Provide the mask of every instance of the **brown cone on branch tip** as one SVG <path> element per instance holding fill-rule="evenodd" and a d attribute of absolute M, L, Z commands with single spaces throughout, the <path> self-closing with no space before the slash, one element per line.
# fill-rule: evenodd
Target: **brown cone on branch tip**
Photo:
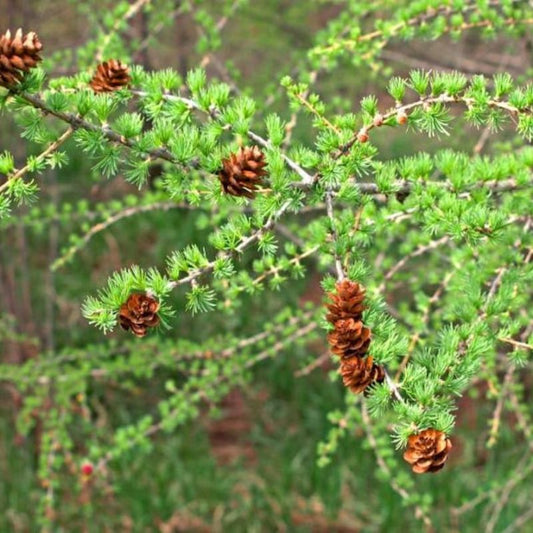
<path fill-rule="evenodd" d="M 383 368 L 373 362 L 372 355 L 365 358 L 355 357 L 341 361 L 340 372 L 343 380 L 343 384 L 350 389 L 353 393 L 358 394 L 363 392 L 374 383 L 378 383 L 383 381 L 385 376 Z"/>
<path fill-rule="evenodd" d="M 442 469 L 447 459 L 452 446 L 451 440 L 442 432 L 438 430 L 429 428 L 409 437 L 407 448 L 403 456 L 404 458 L 412 467 L 413 472 L 417 473 L 436 472 Z"/>
<path fill-rule="evenodd" d="M 365 296 L 365 291 L 362 286 L 355 282 L 346 279 L 336 284 L 336 292 L 332 292 L 328 294 L 331 301 L 327 306 L 329 312 L 325 317 L 334 327 L 338 320 L 352 318 L 355 320 L 360 320 L 365 307 L 363 303 Z"/>
<path fill-rule="evenodd" d="M 122 63 L 118 60 L 112 59 L 98 65 L 94 74 L 90 82 L 90 85 L 94 92 L 99 93 L 116 91 L 125 87 L 129 84 L 131 80 L 128 66 Z"/>
<path fill-rule="evenodd" d="M 262 185 L 262 178 L 268 173 L 263 169 L 266 165 L 263 153 L 257 145 L 252 147 L 241 147 L 236 153 L 232 153 L 228 158 L 223 159 L 222 164 L 222 168 L 218 174 L 224 193 L 235 196 L 244 196 L 248 198 L 254 198 L 258 186 Z"/>
<path fill-rule="evenodd" d="M 126 330 L 131 330 L 134 335 L 138 337 L 145 337 L 148 328 L 155 327 L 159 324 L 160 320 L 157 313 L 161 305 L 152 297 L 142 293 L 134 293 L 129 296 L 127 301 L 121 307 L 119 313 L 119 323 L 122 328 Z"/>
<path fill-rule="evenodd" d="M 0 85 L 7 87 L 17 84 L 23 78 L 23 73 L 27 72 L 36 66 L 42 59 L 39 54 L 43 47 L 35 31 L 24 34 L 20 28 L 16 32 L 13 38 L 9 29 L 0 38 Z"/>

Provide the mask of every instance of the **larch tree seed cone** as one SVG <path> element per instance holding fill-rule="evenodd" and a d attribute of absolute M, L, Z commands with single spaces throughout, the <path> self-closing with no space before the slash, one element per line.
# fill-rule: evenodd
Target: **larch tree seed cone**
<path fill-rule="evenodd" d="M 146 334 L 148 328 L 155 327 L 159 324 L 160 320 L 157 313 L 160 307 L 159 302 L 150 296 L 142 293 L 132 293 L 127 300 L 121 307 L 119 313 L 119 322 L 121 327 L 126 330 L 130 329 L 135 336 L 143 338 Z"/>
<path fill-rule="evenodd" d="M 90 85 L 94 92 L 100 93 L 116 91 L 125 87 L 130 83 L 131 79 L 129 73 L 129 68 L 118 60 L 112 59 L 98 65 L 94 74 L 90 82 Z"/>
<path fill-rule="evenodd" d="M 426 429 L 417 434 L 409 436 L 408 445 L 403 457 L 412 467 L 413 472 L 417 473 L 436 472 L 442 469 L 447 459 L 452 446 L 451 440 L 441 431 L 434 429 Z"/>
<path fill-rule="evenodd" d="M 363 303 L 365 296 L 365 291 L 361 285 L 347 279 L 336 284 L 336 292 L 332 292 L 328 295 L 331 301 L 327 306 L 329 312 L 325 318 L 334 326 L 338 320 L 353 318 L 355 320 L 360 320 L 365 307 Z"/>
<path fill-rule="evenodd" d="M 371 330 L 362 323 L 362 321 L 349 318 L 350 319 L 338 320 L 335 324 L 335 329 L 328 334 L 328 340 L 332 352 L 343 359 L 358 358 L 363 357 L 367 354 L 371 339 Z"/>
<path fill-rule="evenodd" d="M 22 79 L 23 73 L 27 72 L 36 66 L 42 59 L 39 54 L 43 47 L 35 32 L 30 32 L 24 35 L 21 28 L 19 28 L 12 39 L 10 29 L 0 37 L 0 86 L 9 87 L 15 85 Z"/>
<path fill-rule="evenodd" d="M 236 196 L 244 196 L 248 198 L 254 198 L 258 186 L 262 185 L 262 178 L 268 173 L 263 169 L 266 165 L 263 153 L 257 145 L 252 147 L 241 147 L 238 151 L 222 161 L 222 168 L 218 174 L 224 193 Z"/>
<path fill-rule="evenodd" d="M 385 376 L 383 368 L 373 362 L 372 355 L 365 358 L 356 357 L 341 361 L 340 372 L 345 386 L 349 388 L 353 393 L 358 394 L 363 392 L 374 383 L 378 383 L 383 381 Z"/>

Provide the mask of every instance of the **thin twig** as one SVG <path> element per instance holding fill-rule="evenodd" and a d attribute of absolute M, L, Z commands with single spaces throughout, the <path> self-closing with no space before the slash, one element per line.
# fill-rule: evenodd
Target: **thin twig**
<path fill-rule="evenodd" d="M 297 93 L 294 95 L 299 102 L 324 125 L 329 129 L 335 133 L 340 134 L 340 130 L 329 121 L 323 114 L 318 111 L 312 103 L 311 104 L 307 98 L 308 91 L 305 93 Z"/>
<path fill-rule="evenodd" d="M 515 369 L 515 365 L 509 365 L 509 366 L 505 375 L 496 405 L 492 418 L 487 446 L 488 448 L 492 448 L 496 443 L 498 436 L 501 417 L 504 403 Z"/>
<path fill-rule="evenodd" d="M 250 235 L 243 239 L 237 247 L 233 250 L 219 253 L 215 259 L 211 261 L 201 268 L 193 270 L 190 274 L 183 278 L 169 282 L 168 287 L 172 289 L 178 286 L 190 283 L 194 281 L 199 277 L 213 270 L 215 266 L 220 259 L 226 259 L 232 257 L 233 255 L 242 253 L 244 250 L 257 241 L 274 226 L 278 218 L 280 218 L 290 206 L 291 202 L 287 201 L 272 215 L 265 224 L 257 229 Z"/>
<path fill-rule="evenodd" d="M 526 531 L 522 528 L 529 520 L 533 519 L 533 508 L 529 508 L 529 509 L 519 516 L 507 527 L 501 533 L 512 533 L 516 531 Z"/>
<path fill-rule="evenodd" d="M 273 267 L 268 270 L 256 278 L 252 281 L 252 285 L 259 285 L 263 281 L 269 276 L 274 275 L 274 276 L 283 271 L 283 267 Z M 321 247 L 317 245 L 313 247 L 292 258 L 289 262 L 290 265 L 298 264 L 301 260 L 306 258 L 314 254 L 314 253 Z M 242 290 L 247 289 L 243 285 Z"/>
<path fill-rule="evenodd" d="M 258 343 L 285 330 L 289 326 L 297 326 L 301 324 L 309 324 L 313 317 L 314 312 L 307 312 L 299 316 L 292 317 L 287 321 L 249 337 L 240 340 L 235 344 L 218 352 L 203 349 L 190 352 L 186 352 L 178 349 L 170 354 L 173 361 L 202 360 L 212 360 L 227 359 L 233 356 L 238 351 Z M 70 379 L 68 373 L 58 373 L 52 372 L 53 376 L 46 375 L 47 370 L 54 367 L 58 367 L 74 363 L 87 357 L 87 352 L 83 351 L 75 356 L 69 354 L 56 357 L 52 360 L 44 359 L 31 369 L 40 374 L 36 378 L 31 378 L 25 374 L 24 376 L 17 374 L 16 381 L 28 382 L 32 381 L 41 386 L 55 381 L 64 382 Z M 114 355 L 125 355 L 139 349 L 136 342 L 128 346 L 122 347 L 114 351 Z M 98 379 L 108 375 L 109 371 L 103 368 L 90 369 L 89 375 L 93 378 Z M 0 370 L 12 367 L 19 371 L 21 365 L 0 365 Z M 150 368 L 155 371 L 161 364 L 156 358 Z M 0 373 L 0 381 L 10 382 L 14 378 L 4 376 Z M 154 347 L 150 344 L 142 348 L 148 350 Z M 132 369 L 125 368 L 124 373 Z M 7 375 L 11 375 L 8 370 Z"/>
<path fill-rule="evenodd" d="M 338 237 L 335 226 L 335 221 L 333 208 L 332 193 L 328 190 L 325 195 L 325 201 L 327 210 L 327 214 L 330 221 L 331 226 L 331 230 L 332 246 L 334 251 L 335 265 L 336 270 L 337 274 L 337 279 L 340 283 L 346 276 L 343 267 L 341 259 L 336 250 L 337 243 Z"/>
<path fill-rule="evenodd" d="M 331 360 L 331 355 L 329 351 L 327 351 L 315 359 L 311 363 L 300 369 L 292 374 L 296 377 L 302 377 L 310 374 L 311 372 L 320 367 L 326 362 Z"/>
<path fill-rule="evenodd" d="M 70 137 L 74 130 L 72 127 L 69 127 L 58 139 L 53 142 L 41 153 L 35 158 L 34 162 L 41 162 L 53 153 Z M 28 163 L 22 168 L 7 176 L 7 181 L 0 186 L 0 193 L 9 186 L 10 182 L 21 178 L 33 167 Z"/>
<path fill-rule="evenodd" d="M 500 515 L 508 500 L 513 489 L 533 471 L 533 461 L 527 467 L 518 469 L 518 474 L 514 477 L 513 477 L 506 483 L 498 497 L 492 513 L 485 530 L 486 533 L 493 533 Z M 525 461 L 529 456 L 529 454 L 523 457 L 522 461 Z"/>
<path fill-rule="evenodd" d="M 103 55 L 112 38 L 119 30 L 123 24 L 132 18 L 141 10 L 146 6 L 150 4 L 152 0 L 137 0 L 134 4 L 133 3 L 122 17 L 116 19 L 111 29 L 107 34 L 95 54 L 96 61 L 100 63 L 103 59 Z"/>
<path fill-rule="evenodd" d="M 419 256 L 440 246 L 448 242 L 451 238 L 449 236 L 445 236 L 437 240 L 431 241 L 427 244 L 419 247 L 412 252 L 406 255 L 393 266 L 384 276 L 384 280 L 378 289 L 379 292 L 383 291 L 385 287 L 385 282 L 389 280 L 412 259 Z"/>
<path fill-rule="evenodd" d="M 457 95 L 452 96 L 445 93 L 438 96 L 429 96 L 421 98 L 413 102 L 396 107 L 382 114 L 382 118 L 384 122 L 395 117 L 400 113 L 406 114 L 411 111 L 419 107 L 426 107 L 433 104 L 461 104 L 469 108 L 475 105 L 475 100 L 471 97 Z M 487 106 L 494 109 L 499 109 L 507 112 L 514 116 L 519 115 L 521 111 L 516 107 L 509 103 L 498 99 L 488 99 Z M 339 157 L 348 152 L 358 139 L 357 132 L 352 138 L 343 145 L 335 152 L 334 156 Z M 373 122 L 365 126 L 366 133 L 377 127 Z"/>
<path fill-rule="evenodd" d="M 512 345 L 518 348 L 526 349 L 529 350 L 533 350 L 533 346 L 527 343 L 514 340 L 515 339 L 504 337 L 498 337 L 498 340 Z"/>
<path fill-rule="evenodd" d="M 354 50 L 359 43 L 372 41 L 385 36 L 384 43 L 381 44 L 381 49 L 394 37 L 400 33 L 403 29 L 418 26 L 438 17 L 443 16 L 451 16 L 458 11 L 449 5 L 445 5 L 429 9 L 424 13 L 415 16 L 405 21 L 400 22 L 391 27 L 387 27 L 387 37 L 382 30 L 376 30 L 359 36 L 354 39 L 337 40 L 332 44 L 325 47 L 317 47 L 312 52 L 317 55 L 330 53 L 343 48 L 349 50 Z M 492 24 L 492 22 L 487 20 L 470 23 L 464 23 L 460 26 L 450 26 L 442 29 L 443 33 L 454 31 L 464 31 L 476 27 L 484 27 Z M 469 5 L 461 5 L 459 10 L 463 15 L 478 8 L 477 4 L 474 3 Z M 497 7 L 501 4 L 498 0 L 491 0 L 487 5 L 491 7 Z M 505 23 L 516 23 L 517 21 L 513 19 L 507 19 Z"/>
<path fill-rule="evenodd" d="M 453 270 L 446 275 L 437 289 L 430 298 L 427 306 L 422 317 L 422 325 L 426 326 L 429 320 L 432 306 L 440 299 L 444 291 L 447 287 L 456 270 Z M 421 334 L 418 330 L 411 338 L 407 351 L 395 375 L 395 381 L 398 381 L 408 363 L 421 336 Z"/>
<path fill-rule="evenodd" d="M 165 201 L 151 204 L 130 207 L 116 213 L 105 220 L 94 225 L 70 248 L 50 266 L 51 270 L 57 270 L 63 266 L 77 253 L 86 246 L 93 237 L 121 220 L 138 214 L 145 213 L 156 210 L 160 210 L 165 211 L 171 209 L 195 209 L 195 207 L 189 204 Z"/>
<path fill-rule="evenodd" d="M 392 392 L 395 398 L 399 401 L 403 403 L 404 403 L 404 399 L 402 398 L 401 393 L 400 393 L 396 382 L 390 376 L 387 370 L 384 368 L 385 381 L 386 381 L 388 387 Z"/>
<path fill-rule="evenodd" d="M 137 55 L 138 54 L 143 51 L 150 44 L 150 40 L 153 36 L 157 34 L 172 20 L 176 18 L 182 14 L 187 12 L 187 3 L 182 3 L 180 6 L 165 17 L 165 19 L 160 22 L 152 29 L 151 33 L 143 39 L 135 51 Z"/>

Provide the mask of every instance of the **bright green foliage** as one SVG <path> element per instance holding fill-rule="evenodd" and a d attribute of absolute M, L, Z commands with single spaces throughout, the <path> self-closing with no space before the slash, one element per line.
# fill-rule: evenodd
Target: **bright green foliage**
<path fill-rule="evenodd" d="M 521 454 L 533 446 L 528 422 L 533 414 L 526 400 L 532 346 L 533 226 L 533 84 L 504 72 L 486 75 L 419 67 L 394 73 L 381 56 L 388 43 L 463 37 L 466 32 L 519 39 L 533 24 L 533 9 L 528 1 L 482 2 L 337 2 L 336 16 L 270 80 L 271 86 L 237 88 L 240 75 L 230 62 L 219 77 L 204 68 L 223 46 L 223 27 L 230 18 L 239 30 L 239 10 L 253 9 L 246 1 L 190 2 L 117 2 L 99 18 L 86 2 L 78 7 L 98 33 L 76 52 L 56 52 L 13 89 L 0 89 L 3 116 L 14 117 L 18 136 L 32 148 L 24 159 L 7 150 L 0 154 L 0 236 L 19 229 L 40 238 L 52 228 L 47 275 L 61 285 L 63 277 L 72 276 L 77 307 L 93 329 L 86 333 L 74 317 L 72 330 L 59 324 L 40 354 L 21 364 L 0 364 L 0 378 L 24 395 L 16 430 L 26 435 L 39 426 L 38 476 L 44 487 L 40 494 L 37 521 L 43 530 L 56 531 L 71 519 L 57 495 L 75 486 L 80 495 L 88 488 L 69 465 L 90 459 L 102 486 L 113 483 L 113 468 L 142 455 L 156 454 L 159 432 L 178 439 L 188 431 L 237 386 L 252 391 L 260 375 L 271 372 L 279 389 L 289 389 L 294 375 L 319 381 L 318 390 L 336 397 L 320 407 L 320 422 L 314 421 L 313 464 L 339 473 L 356 436 L 369 464 L 377 456 L 377 475 L 430 529 L 433 492 L 400 459 L 410 434 L 434 427 L 454 438 L 458 401 L 464 394 L 483 396 L 487 438 L 470 434 L 469 450 L 484 438 L 489 449 L 522 433 Z M 307 376 L 323 363 L 328 327 L 324 305 L 300 303 L 310 278 L 320 279 L 323 293 L 335 290 L 335 282 L 345 276 L 366 286 L 364 322 L 372 330 L 371 355 L 387 371 L 386 379 L 359 398 L 347 391 L 340 400 L 338 373 Z M 181 73 L 133 65 L 135 53 L 158 43 L 154 37 L 169 24 L 168 13 L 190 17 L 199 31 L 195 49 L 198 66 Z M 243 146 L 256 145 L 265 153 L 268 175 L 253 200 L 224 194 L 218 178 L 223 160 Z M 119 310 L 132 292 L 145 292 L 159 300 L 161 327 L 144 338 L 104 337 L 117 328 Z M 105 384 L 112 384 L 124 395 L 150 389 L 152 402 L 127 414 L 120 408 L 98 426 L 89 415 Z M 110 56 L 130 63 L 131 85 L 111 94 L 94 94 L 87 85 L 96 62 Z M 334 83 L 345 70 L 375 77 L 375 85 L 357 103 Z M 57 181 L 50 188 L 47 179 L 77 163 L 83 171 L 69 194 L 57 202 Z M 32 344 L 3 313 L 0 317 L 0 342 Z M 137 12 L 146 14 L 148 42 L 124 38 Z M 491 485 L 490 471 L 479 492 L 481 500 L 500 497 L 511 475 Z M 118 186 L 116 198 L 93 201 L 92 189 Z M 74 66 L 75 75 L 49 75 L 57 64 Z M 106 237 L 110 252 L 94 262 L 92 254 Z M 486 530 L 495 531 L 502 510 L 493 508 Z M 41 296 L 61 309 L 61 294 L 55 290 Z M 120 238 L 126 239 L 126 257 L 111 251 Z M 97 504 L 82 511 L 84 521 L 97 516 Z M 243 530 L 242 514 L 223 525 Z M 475 501 L 477 487 L 468 484 L 464 497 Z M 371 530 L 385 530 L 386 518 L 379 517 Z M 450 460 L 450 485 L 460 457 Z M 514 413 L 516 424 L 506 425 L 507 410 Z M 320 498 L 327 500 L 329 488 L 320 488 Z M 389 150 L 390 139 L 404 144 Z M 57 233 L 69 236 L 57 244 Z M 533 470 L 531 462 L 517 470 Z"/>

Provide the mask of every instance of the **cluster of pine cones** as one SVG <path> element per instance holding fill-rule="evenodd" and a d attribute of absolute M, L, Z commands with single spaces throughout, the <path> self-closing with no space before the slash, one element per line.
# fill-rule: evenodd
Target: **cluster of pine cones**
<path fill-rule="evenodd" d="M 372 384 L 383 381 L 385 377 L 385 372 L 383 367 L 374 363 L 372 356 L 368 354 L 371 338 L 371 330 L 362 322 L 362 314 L 364 310 L 365 290 L 357 283 L 346 279 L 336 284 L 336 291 L 329 294 L 330 302 L 327 306 L 329 311 L 326 318 L 335 328 L 328 334 L 328 340 L 332 353 L 340 357 L 340 372 L 344 385 L 357 394 L 365 392 Z M 411 466 L 414 473 L 436 472 L 443 468 L 452 445 L 450 439 L 442 432 L 435 429 L 427 429 L 409 437 L 407 448 L 404 454 L 404 458 Z"/>
<path fill-rule="evenodd" d="M 235 196 L 243 196 L 251 199 L 255 196 L 258 186 L 262 185 L 262 178 L 266 175 L 264 155 L 260 148 L 256 146 L 242 147 L 235 153 L 222 160 L 222 167 L 218 174 L 224 193 Z M 13 38 L 9 30 L 0 37 L 0 86 L 12 87 L 21 81 L 23 74 L 36 66 L 42 59 L 39 54 L 43 47 L 34 31 L 24 35 L 21 29 L 18 29 Z M 113 92 L 129 86 L 131 80 L 128 66 L 115 59 L 111 59 L 98 65 L 89 83 L 95 93 Z"/>
<path fill-rule="evenodd" d="M 325 318 L 335 327 L 328 335 L 328 340 L 332 352 L 340 358 L 340 371 L 344 385 L 357 394 L 363 392 L 374 383 L 384 381 L 384 369 L 373 362 L 372 356 L 368 354 L 371 337 L 371 330 L 362 323 L 362 314 L 365 307 L 363 303 L 365 296 L 364 289 L 357 283 L 346 279 L 336 284 L 336 291 L 329 294 L 331 302 L 327 305 L 329 312 Z"/>
<path fill-rule="evenodd" d="M 340 357 L 340 371 L 344 385 L 356 394 L 364 392 L 374 383 L 383 381 L 385 374 L 383 367 L 374 363 L 372 356 L 368 354 L 372 331 L 362 322 L 363 303 L 365 296 L 364 289 L 357 283 L 347 280 L 337 283 L 336 292 L 328 294 L 331 300 L 327 320 L 335 327 L 328 337 L 332 352 Z M 239 197 L 253 198 L 267 173 L 264 169 L 266 165 L 264 154 L 258 146 L 243 147 L 222 160 L 222 169 L 217 173 L 224 193 Z M 11 88 L 21 81 L 24 74 L 36 66 L 42 59 L 39 54 L 43 47 L 35 31 L 25 34 L 18 28 L 13 38 L 9 30 L 0 37 L 0 86 Z M 416 473 L 435 472 L 443 468 L 452 445 L 446 434 L 434 429 L 427 429 L 409 438 L 404 458 Z M 159 302 L 151 296 L 143 293 L 132 293 L 120 308 L 117 318 L 121 327 L 132 332 L 136 337 L 144 337 L 148 329 L 159 325 Z M 98 65 L 89 85 L 97 93 L 113 92 L 128 86 L 131 80 L 128 67 L 115 58 Z"/>
<path fill-rule="evenodd" d="M 42 60 L 40 53 L 43 47 L 36 33 L 32 31 L 26 34 L 19 28 L 13 37 L 8 29 L 0 38 L 0 85 L 6 87 L 12 87 L 21 81 L 24 73 L 28 72 Z M 95 73 L 90 81 L 90 85 L 95 92 L 111 92 L 127 86 L 130 82 L 129 69 L 118 60 L 110 60 L 98 65 Z"/>

